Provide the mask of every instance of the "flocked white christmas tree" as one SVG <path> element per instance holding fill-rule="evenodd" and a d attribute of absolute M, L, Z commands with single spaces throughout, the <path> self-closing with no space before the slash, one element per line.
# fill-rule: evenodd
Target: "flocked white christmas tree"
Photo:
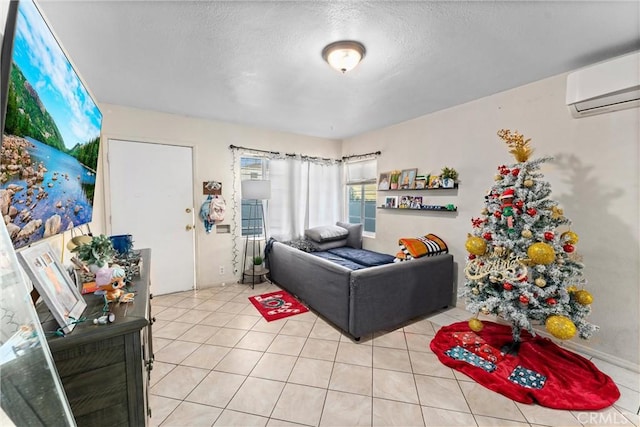
<path fill-rule="evenodd" d="M 502 129 L 497 135 L 507 143 L 517 163 L 499 166 L 494 184 L 485 198 L 485 206 L 480 217 L 472 219 L 472 230 L 465 245 L 469 253 L 465 270 L 466 279 L 463 293 L 467 301 L 467 309 L 476 315 L 469 322 L 470 328 L 476 332 L 482 330 L 482 323 L 477 317 L 479 313 L 496 315 L 510 322 L 512 326 L 514 343 L 520 343 L 520 330 L 526 330 L 534 334 L 533 325 L 544 324 L 552 335 L 560 339 L 571 339 L 577 332 L 582 339 L 588 339 L 598 327 L 586 321 L 593 298 L 584 288 L 586 281 L 582 274 L 584 266 L 574 251 L 579 236 L 570 229 L 570 220 L 565 217 L 557 202 L 550 198 L 551 188 L 539 171 L 541 165 L 552 158 L 547 157 L 529 161 L 533 149 L 520 133 Z"/>

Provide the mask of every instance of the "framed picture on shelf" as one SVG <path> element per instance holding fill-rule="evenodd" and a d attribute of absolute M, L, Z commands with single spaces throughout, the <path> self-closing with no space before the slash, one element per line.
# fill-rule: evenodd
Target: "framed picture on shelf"
<path fill-rule="evenodd" d="M 441 181 L 439 175 L 430 175 L 429 177 L 428 184 L 428 188 L 440 188 L 441 186 Z"/>
<path fill-rule="evenodd" d="M 397 208 L 398 206 L 398 196 L 386 196 L 385 199 L 384 207 L 387 208 Z"/>
<path fill-rule="evenodd" d="M 423 189 L 427 188 L 427 178 L 423 175 L 417 175 L 414 182 L 414 188 L 417 189 Z"/>
<path fill-rule="evenodd" d="M 387 172 L 385 173 L 381 173 L 379 178 L 378 185 L 378 190 L 389 190 L 390 188 L 390 174 L 391 173 Z"/>
<path fill-rule="evenodd" d="M 423 200 L 422 196 L 414 196 L 412 199 L 410 207 L 413 209 L 421 209 L 422 207 Z"/>
<path fill-rule="evenodd" d="M 36 289 L 49 309 L 64 333 L 68 333 L 72 331 L 75 325 L 72 320 L 79 319 L 86 307 L 86 303 L 73 281 L 57 258 L 49 243 L 45 242 L 22 250 L 18 253 L 19 260 Z"/>
<path fill-rule="evenodd" d="M 405 209 L 406 209 L 410 208 L 411 204 L 413 198 L 410 196 L 405 196 L 401 196 L 401 197 L 399 201 L 398 208 Z"/>
<path fill-rule="evenodd" d="M 399 189 L 413 189 L 414 187 L 415 178 L 417 174 L 417 168 L 412 169 L 406 169 L 402 171 L 399 184 Z"/>

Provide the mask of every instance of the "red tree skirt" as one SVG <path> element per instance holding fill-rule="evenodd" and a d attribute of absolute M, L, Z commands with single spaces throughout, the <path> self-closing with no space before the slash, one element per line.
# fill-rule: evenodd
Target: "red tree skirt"
<path fill-rule="evenodd" d="M 490 372 L 461 360 L 457 360 L 445 354 L 446 351 L 461 344 L 452 334 L 456 332 L 471 332 L 467 322 L 459 322 L 448 326 L 442 327 L 431 342 L 430 347 L 442 363 L 467 375 L 480 384 L 513 400 L 528 404 L 536 402 L 542 406 L 558 409 L 583 410 L 598 410 L 612 405 L 620 396 L 619 390 L 610 377 L 598 370 L 594 364 L 585 358 L 560 347 L 547 338 L 537 336 L 533 337 L 526 330 L 521 333 L 521 344 L 517 355 L 506 355 L 504 359 L 495 363 L 496 369 Z M 510 326 L 483 321 L 484 328 L 477 334 L 489 345 L 498 349 L 512 341 L 512 332 Z M 541 389 L 528 388 L 511 382 L 508 378 L 516 366 L 521 366 L 546 376 L 546 381 Z"/>

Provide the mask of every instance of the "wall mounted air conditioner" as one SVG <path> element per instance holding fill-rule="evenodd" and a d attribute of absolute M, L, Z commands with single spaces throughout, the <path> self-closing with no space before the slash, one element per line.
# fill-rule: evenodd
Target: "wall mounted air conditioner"
<path fill-rule="evenodd" d="M 577 118 L 640 106 L 640 51 L 639 51 L 586 67 L 571 73 L 567 76 L 567 83 L 566 102 L 573 116 Z"/>

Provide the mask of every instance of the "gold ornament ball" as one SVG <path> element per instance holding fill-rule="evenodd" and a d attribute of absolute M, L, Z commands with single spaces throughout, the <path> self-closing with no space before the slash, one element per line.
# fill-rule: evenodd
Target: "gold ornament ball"
<path fill-rule="evenodd" d="M 484 254 L 487 248 L 486 241 L 480 237 L 474 236 L 469 236 L 465 244 L 465 247 L 469 253 L 479 256 Z"/>
<path fill-rule="evenodd" d="M 525 179 L 523 183 L 525 187 L 532 187 L 534 183 L 534 181 L 530 179 Z"/>
<path fill-rule="evenodd" d="M 473 318 L 469 320 L 468 324 L 470 329 L 475 332 L 480 332 L 483 328 L 483 324 L 480 320 L 476 318 Z"/>
<path fill-rule="evenodd" d="M 499 174 L 497 175 L 495 175 L 494 178 L 495 181 L 499 181 L 503 179 L 503 176 Z"/>
<path fill-rule="evenodd" d="M 568 287 L 567 288 L 567 292 L 570 293 L 576 292 L 578 289 L 576 285 L 572 285 Z"/>
<path fill-rule="evenodd" d="M 546 286 L 546 280 L 542 278 L 536 278 L 534 281 L 535 285 L 542 288 L 542 287 Z"/>
<path fill-rule="evenodd" d="M 479 293 L 479 289 L 475 287 L 471 289 L 471 291 L 474 295 L 478 295 Z"/>
<path fill-rule="evenodd" d="M 575 232 L 571 231 L 567 231 L 561 234 L 561 241 L 574 245 L 579 241 L 579 237 Z"/>
<path fill-rule="evenodd" d="M 590 305 L 593 301 L 593 297 L 588 291 L 584 290 L 577 290 L 579 291 L 575 292 L 574 297 L 579 304 L 584 305 Z"/>
<path fill-rule="evenodd" d="M 488 210 L 487 208 L 483 208 L 481 211 L 482 216 L 483 215 L 487 215 L 488 214 Z"/>
<path fill-rule="evenodd" d="M 532 236 L 532 232 L 530 230 L 526 229 L 521 232 L 521 236 L 525 238 L 531 238 Z"/>
<path fill-rule="evenodd" d="M 559 339 L 564 340 L 572 338 L 576 333 L 577 329 L 574 323 L 568 318 L 564 316 L 558 315 L 552 315 L 547 318 L 545 324 L 547 330 L 555 337 Z"/>
<path fill-rule="evenodd" d="M 481 313 L 485 315 L 489 315 L 490 313 L 489 309 L 486 307 L 482 307 L 480 311 L 481 311 Z"/>
<path fill-rule="evenodd" d="M 538 264 L 546 265 L 552 263 L 555 259 L 555 253 L 553 247 L 545 243 L 541 242 L 537 242 L 528 247 L 527 253 L 528 257 L 532 260 L 533 263 Z"/>

